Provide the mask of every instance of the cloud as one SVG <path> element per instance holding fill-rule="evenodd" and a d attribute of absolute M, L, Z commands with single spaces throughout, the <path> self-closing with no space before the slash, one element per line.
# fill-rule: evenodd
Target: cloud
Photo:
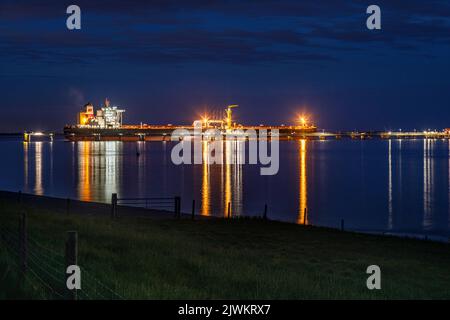
<path fill-rule="evenodd" d="M 159 63 L 211 62 L 234 63 L 274 63 L 320 61 L 327 63 L 339 60 L 339 50 L 361 50 L 375 44 L 386 50 L 400 50 L 413 53 L 428 43 L 447 45 L 450 39 L 449 25 L 450 5 L 447 1 L 432 0 L 428 1 L 410 0 L 405 5 L 392 1 L 379 1 L 382 11 L 383 31 L 369 33 L 365 27 L 365 1 L 300 1 L 296 0 L 222 1 L 196 0 L 188 1 L 155 0 L 147 2 L 134 0 L 87 1 L 81 0 L 76 2 L 82 9 L 82 31 L 72 32 L 65 29 L 65 9 L 71 2 L 65 1 L 37 0 L 17 1 L 4 0 L 0 5 L 0 17 L 4 22 L 0 30 L 0 57 L 6 61 L 16 61 L 55 63 L 89 63 L 93 61 L 113 61 Z"/>

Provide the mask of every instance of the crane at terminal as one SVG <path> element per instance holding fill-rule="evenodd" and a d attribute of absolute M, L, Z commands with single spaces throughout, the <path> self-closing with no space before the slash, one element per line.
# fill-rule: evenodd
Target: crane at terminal
<path fill-rule="evenodd" d="M 226 129 L 231 129 L 233 128 L 232 117 L 232 108 L 235 108 L 239 106 L 237 105 L 228 105 L 227 109 L 225 109 L 226 116 L 225 119 L 226 125 Z"/>

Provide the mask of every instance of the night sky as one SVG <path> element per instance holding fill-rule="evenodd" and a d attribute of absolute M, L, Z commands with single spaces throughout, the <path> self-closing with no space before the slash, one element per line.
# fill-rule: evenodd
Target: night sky
<path fill-rule="evenodd" d="M 301 112 L 309 113 L 320 128 L 335 130 L 366 129 L 418 129 L 450 127 L 450 0 L 371 1 L 309 0 L 208 1 L 204 0 L 98 1 L 0 0 L 0 73 L 1 103 L 0 132 L 15 132 L 23 130 L 61 130 L 65 124 L 75 123 L 77 112 L 89 101 L 98 106 L 107 97 L 114 103 L 126 109 L 125 123 L 189 124 L 207 109 L 219 110 L 228 104 L 240 104 L 235 113 L 237 121 L 244 124 L 291 124 Z M 366 28 L 366 7 L 372 4 L 380 5 L 382 12 L 382 30 L 371 31 Z M 66 28 L 66 9 L 71 3 L 81 7 L 82 30 L 70 31 Z"/>

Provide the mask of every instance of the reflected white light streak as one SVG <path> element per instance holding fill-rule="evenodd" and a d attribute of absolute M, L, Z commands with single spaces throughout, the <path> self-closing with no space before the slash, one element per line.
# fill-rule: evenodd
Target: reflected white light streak
<path fill-rule="evenodd" d="M 100 159 L 105 161 L 105 198 L 108 199 L 112 193 L 119 193 L 118 185 L 121 173 L 120 172 L 120 162 L 122 158 L 121 153 L 122 146 L 122 142 L 114 141 L 105 141 L 105 156 Z"/>
<path fill-rule="evenodd" d="M 137 174 L 138 186 L 139 197 L 144 197 L 146 196 L 145 192 L 146 182 L 145 182 L 147 177 L 146 174 L 146 142 L 144 141 L 138 141 L 136 145 L 137 169 Z"/>
<path fill-rule="evenodd" d="M 433 174 L 433 159 L 432 161 L 433 153 L 433 146 L 434 140 L 430 139 L 424 139 L 424 143 L 423 162 L 424 163 L 423 168 L 423 228 L 429 228 L 432 224 L 432 196 Z"/>
<path fill-rule="evenodd" d="M 392 180 L 392 141 L 393 140 L 389 139 L 388 161 L 389 172 L 388 193 L 388 229 L 392 229 L 393 227 L 393 198 L 392 191 L 393 193 Z"/>
<path fill-rule="evenodd" d="M 24 166 L 24 191 L 27 191 L 29 186 L 28 187 L 29 181 L 29 154 L 28 156 L 29 150 L 29 142 L 23 142 L 23 148 Z"/>
<path fill-rule="evenodd" d="M 42 174 L 43 170 L 42 165 L 42 142 L 35 142 L 35 184 L 34 193 L 38 195 L 43 195 L 44 192 L 42 178 Z"/>

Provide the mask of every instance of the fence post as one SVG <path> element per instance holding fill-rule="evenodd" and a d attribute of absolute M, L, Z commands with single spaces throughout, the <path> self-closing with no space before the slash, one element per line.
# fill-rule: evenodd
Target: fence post
<path fill-rule="evenodd" d="M 177 217 L 177 198 L 175 195 L 174 200 L 174 216 Z"/>
<path fill-rule="evenodd" d="M 20 262 L 19 260 L 20 265 L 21 277 L 20 275 L 21 281 L 25 279 L 25 273 L 27 272 L 28 264 L 28 249 L 27 226 L 27 215 L 25 211 L 21 214 L 19 222 L 19 252 Z"/>
<path fill-rule="evenodd" d="M 266 220 L 267 220 L 267 204 L 265 204 L 264 209 L 263 219 Z"/>
<path fill-rule="evenodd" d="M 67 233 L 68 237 L 66 241 L 65 255 L 66 265 L 66 271 L 69 266 L 74 265 L 78 265 L 77 261 L 78 251 L 78 239 L 77 232 L 75 231 L 68 231 Z M 71 300 L 77 300 L 77 289 L 69 290 L 66 286 L 68 298 Z M 67 285 L 67 280 L 69 275 L 66 272 L 66 283 Z"/>
<path fill-rule="evenodd" d="M 176 219 L 181 217 L 181 198 L 178 196 L 177 195 L 174 199 L 174 209 Z"/>
<path fill-rule="evenodd" d="M 192 220 L 196 219 L 195 218 L 195 199 L 193 199 L 192 206 Z"/>
<path fill-rule="evenodd" d="M 229 220 L 231 217 L 231 202 L 228 202 L 227 212 L 228 218 Z"/>
<path fill-rule="evenodd" d="M 66 203 L 66 213 L 69 214 L 70 212 L 70 198 L 67 198 Z"/>
<path fill-rule="evenodd" d="M 341 219 L 341 231 L 344 231 L 344 219 Z"/>
<path fill-rule="evenodd" d="M 18 203 L 21 203 L 22 201 L 22 192 L 20 189 L 18 192 L 18 198 L 17 199 Z"/>
<path fill-rule="evenodd" d="M 117 193 L 113 193 L 112 195 L 111 206 L 111 218 L 115 218 L 117 213 L 116 210 L 117 212 Z"/>

